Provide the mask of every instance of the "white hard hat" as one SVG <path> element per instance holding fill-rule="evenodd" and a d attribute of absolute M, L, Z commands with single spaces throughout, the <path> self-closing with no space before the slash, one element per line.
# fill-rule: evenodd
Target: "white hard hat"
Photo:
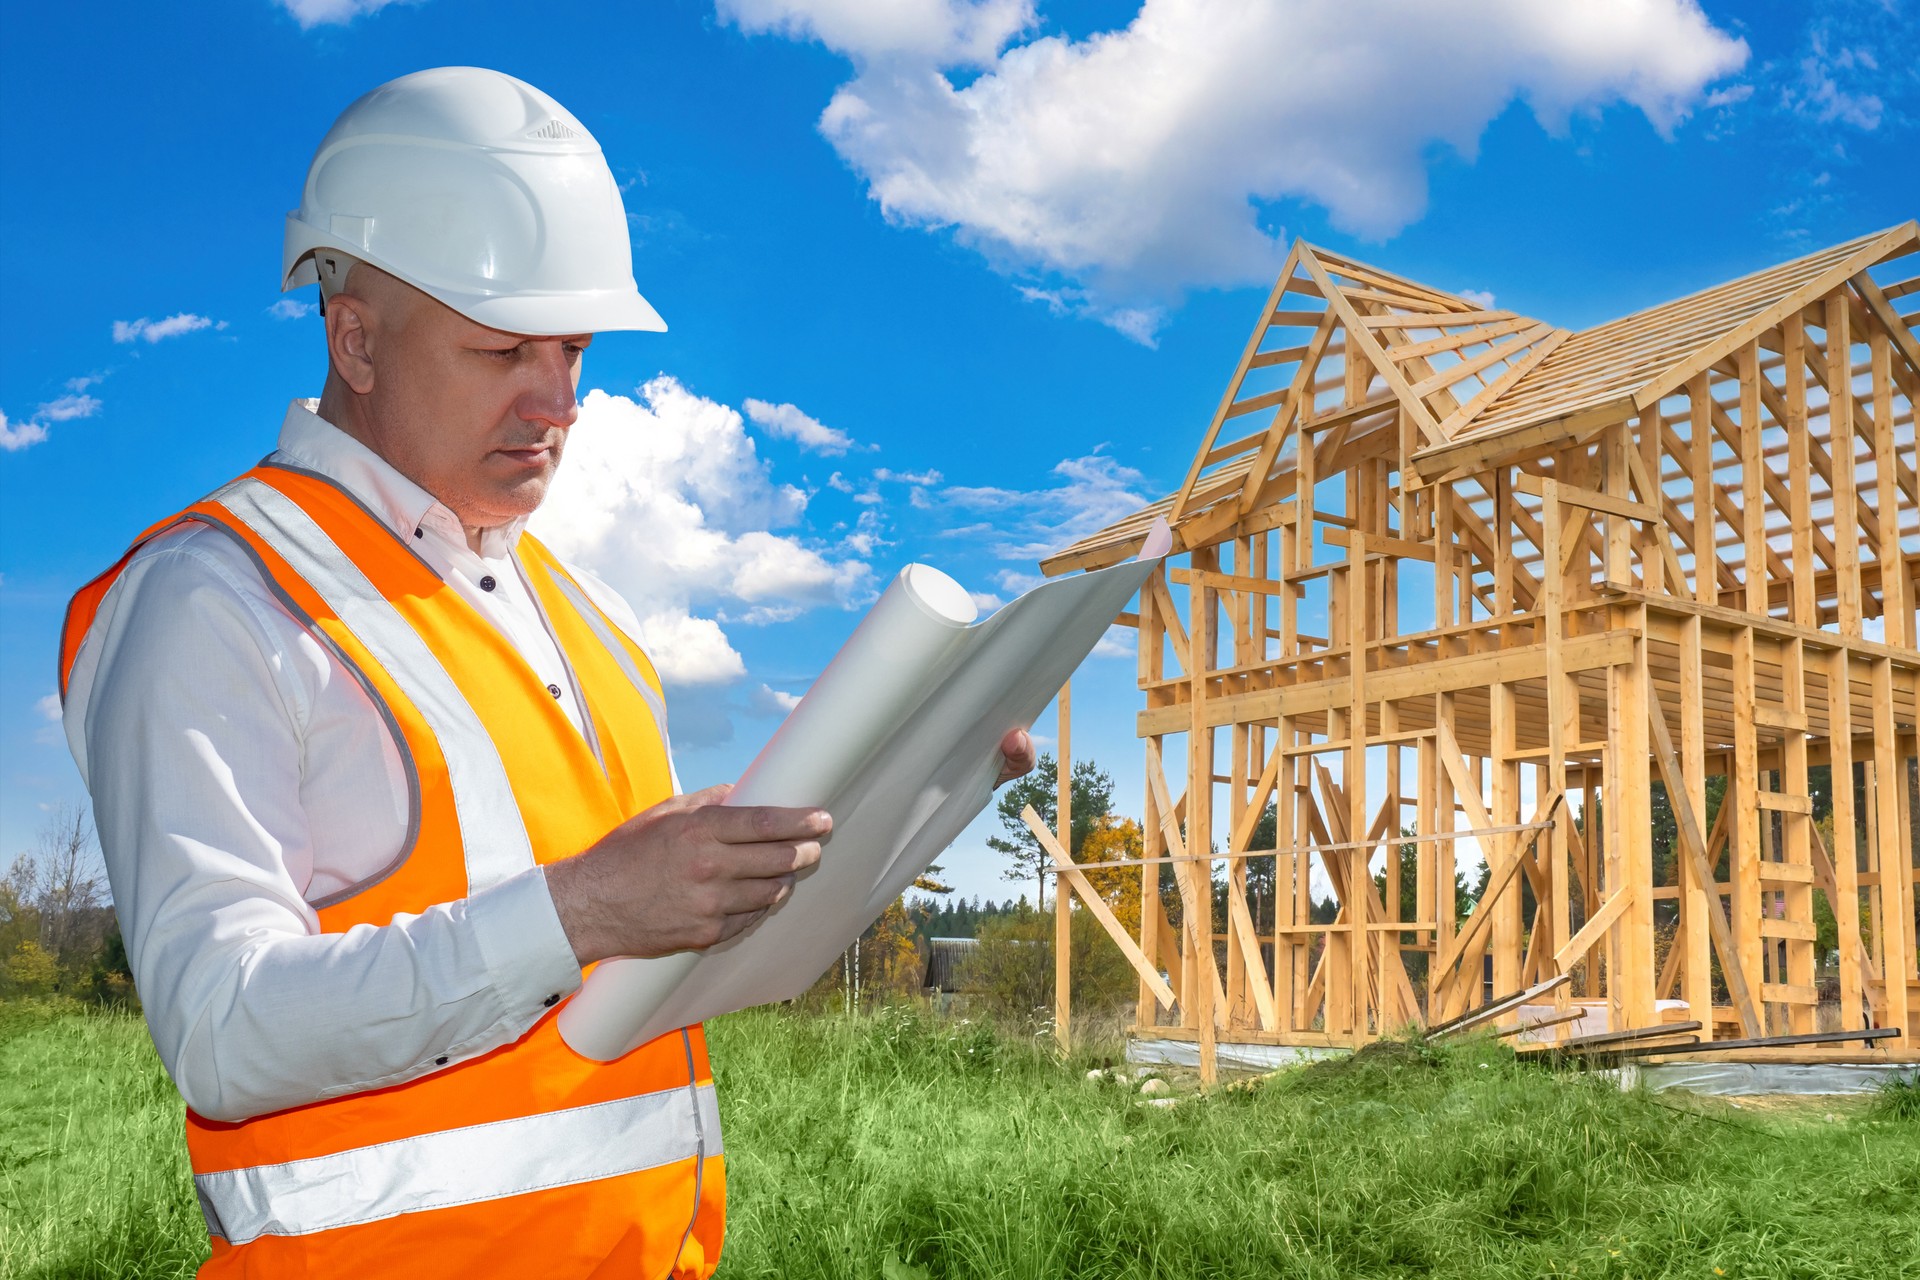
<path fill-rule="evenodd" d="M 478 323 L 513 333 L 546 336 L 616 330 L 665 331 L 666 325 L 633 283 L 631 248 L 622 197 L 598 143 L 578 120 L 550 96 L 516 78 L 484 68 L 448 67 L 416 72 L 388 82 L 358 99 L 339 116 L 311 161 L 299 207 L 286 220 L 282 291 L 319 281 L 314 254 L 330 249 L 375 265 Z"/>

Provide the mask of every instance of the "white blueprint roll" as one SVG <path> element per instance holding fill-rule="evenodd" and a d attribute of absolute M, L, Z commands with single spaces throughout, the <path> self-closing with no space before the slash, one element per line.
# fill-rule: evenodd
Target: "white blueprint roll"
<path fill-rule="evenodd" d="M 913 564 L 902 570 L 734 787 L 728 805 L 827 806 L 882 741 L 888 728 L 901 721 L 927 692 L 927 679 L 978 614 L 969 594 L 949 576 L 927 565 Z M 704 953 L 682 952 L 658 958 L 615 958 L 602 962 L 560 1013 L 561 1035 L 574 1050 L 598 1061 L 612 1060 L 644 1041 L 633 1040 L 636 1014 L 656 1008 L 692 971 Z"/>
<path fill-rule="evenodd" d="M 897 576 L 735 786 L 727 804 L 799 807 L 823 805 L 850 781 L 885 735 L 928 695 L 928 674 L 937 669 L 979 613 L 966 590 L 947 574 L 924 564 L 910 564 Z"/>
<path fill-rule="evenodd" d="M 559 1012 L 560 1035 L 576 1052 L 609 1061 L 661 1034 L 738 1008 L 797 997 L 873 919 L 911 883 L 989 803 L 1001 763 L 998 745 L 1008 730 L 1029 726 L 1148 578 L 1170 541 L 1162 524 L 1138 561 L 1041 585 L 976 625 L 972 600 L 950 577 L 924 565 L 910 565 L 894 581 L 737 784 L 727 803 L 826 807 L 835 820 L 819 863 L 798 877 L 792 898 L 750 928 L 708 951 L 604 961 Z"/>

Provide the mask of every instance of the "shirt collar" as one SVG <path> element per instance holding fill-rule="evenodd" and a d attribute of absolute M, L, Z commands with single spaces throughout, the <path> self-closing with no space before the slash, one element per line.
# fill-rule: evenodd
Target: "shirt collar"
<path fill-rule="evenodd" d="M 293 464 L 337 482 L 404 538 L 414 537 L 416 529 L 432 532 L 464 549 L 465 533 L 455 513 L 357 439 L 317 415 L 318 400 L 296 399 L 290 403 L 277 443 L 277 453 Z M 498 559 L 511 553 L 528 520 L 521 516 L 482 534 L 481 558 Z"/>

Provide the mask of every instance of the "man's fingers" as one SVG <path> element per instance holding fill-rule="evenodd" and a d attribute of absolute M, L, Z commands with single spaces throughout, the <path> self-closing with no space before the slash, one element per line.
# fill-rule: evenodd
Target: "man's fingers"
<path fill-rule="evenodd" d="M 721 843 L 739 845 L 819 839 L 831 831 L 832 820 L 825 810 L 816 808 L 787 808 L 768 806 L 729 807 L 713 805 L 702 810 L 697 818 L 705 825 L 707 836 Z"/>
<path fill-rule="evenodd" d="M 763 911 L 784 901 L 791 891 L 794 877 L 790 875 L 731 882 L 721 893 L 720 912 L 729 917 Z"/>
<path fill-rule="evenodd" d="M 718 867 L 717 879 L 754 881 L 793 875 L 816 865 L 821 855 L 821 846 L 813 840 L 723 846 L 715 851 Z"/>
<path fill-rule="evenodd" d="M 793 892 L 793 877 L 784 877 L 755 883 L 775 885 L 772 899 L 766 905 L 757 909 L 737 913 L 727 916 L 721 931 L 721 942 L 751 927 L 791 897 Z"/>
<path fill-rule="evenodd" d="M 1031 772 L 1037 762 L 1031 736 L 1023 729 L 1017 728 L 1009 731 L 1000 742 L 999 748 L 1003 758 L 1003 766 L 995 783 L 996 787 Z"/>
<path fill-rule="evenodd" d="M 815 841 L 788 841 L 737 845 L 715 844 L 693 855 L 689 870 L 694 880 L 723 887 L 736 882 L 750 882 L 794 875 L 816 865 L 821 855 L 821 846 Z"/>

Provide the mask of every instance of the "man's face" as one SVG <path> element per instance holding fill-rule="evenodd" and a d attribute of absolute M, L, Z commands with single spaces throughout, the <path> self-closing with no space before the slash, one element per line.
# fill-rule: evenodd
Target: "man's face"
<path fill-rule="evenodd" d="M 355 268 L 346 292 L 334 301 L 358 302 L 369 374 L 356 436 L 452 510 L 468 529 L 489 528 L 531 513 L 542 502 L 577 414 L 576 391 L 583 353 L 593 336 L 529 337 L 492 329 L 472 321 L 404 283 L 363 264 Z"/>

